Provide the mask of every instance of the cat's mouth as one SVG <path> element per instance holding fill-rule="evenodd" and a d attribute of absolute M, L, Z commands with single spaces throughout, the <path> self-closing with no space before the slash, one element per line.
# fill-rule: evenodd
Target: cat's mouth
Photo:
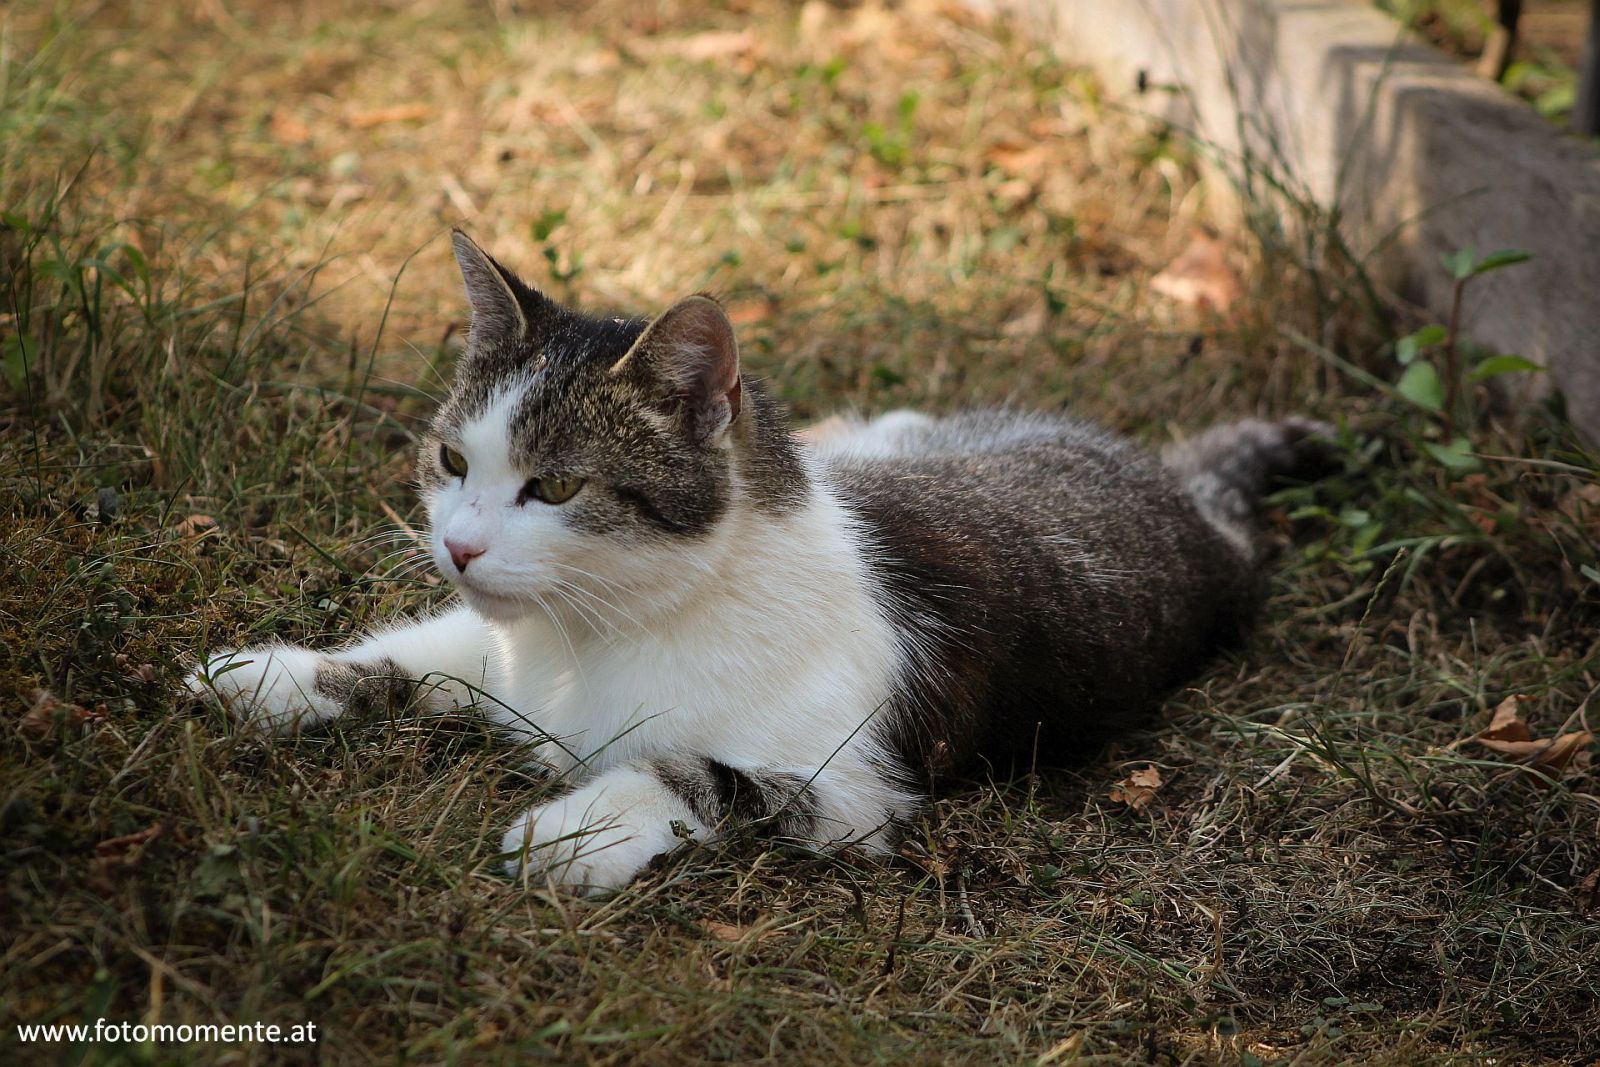
<path fill-rule="evenodd" d="M 473 608 L 486 617 L 502 620 L 513 620 L 525 615 L 535 606 L 531 598 L 512 596 L 487 590 L 474 582 L 465 574 L 455 579 L 456 588 Z"/>

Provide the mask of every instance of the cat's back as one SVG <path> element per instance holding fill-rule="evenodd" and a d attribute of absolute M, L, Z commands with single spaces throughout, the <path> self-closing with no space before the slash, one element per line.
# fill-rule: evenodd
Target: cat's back
<path fill-rule="evenodd" d="M 1015 545 L 1020 534 L 1046 538 L 1049 545 L 1068 546 L 1062 558 L 1078 558 L 1085 548 L 1129 558 L 1152 540 L 1165 543 L 1171 536 L 1213 537 L 1174 477 L 1147 450 L 1092 424 L 1062 415 L 1004 410 L 978 410 L 940 418 L 896 412 L 824 442 L 818 453 L 832 482 L 849 506 L 891 535 L 900 515 L 968 537 Z"/>
<path fill-rule="evenodd" d="M 998 410 L 934 418 L 904 413 L 853 427 L 816 447 L 823 478 L 854 517 L 888 611 L 924 652 L 896 722 L 939 721 L 947 749 L 992 752 L 1022 737 L 1054 746 L 1089 738 L 1142 713 L 1165 688 L 1187 675 L 1245 620 L 1255 599 L 1254 569 L 1204 520 L 1178 481 L 1155 457 L 1122 437 L 1065 416 Z M 934 734 L 919 728 L 895 739 L 913 766 L 923 764 Z"/>

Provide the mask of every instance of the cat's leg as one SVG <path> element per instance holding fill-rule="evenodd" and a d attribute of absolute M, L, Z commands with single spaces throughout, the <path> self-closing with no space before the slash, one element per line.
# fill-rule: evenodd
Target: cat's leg
<path fill-rule="evenodd" d="M 739 769 L 712 757 L 676 756 L 633 761 L 608 770 L 573 791 L 530 810 L 506 834 L 502 845 L 511 875 L 547 876 L 562 887 L 591 895 L 625 886 L 656 856 L 675 848 L 685 834 L 702 843 L 714 840 L 730 822 L 759 823 L 762 830 L 776 837 L 818 845 L 854 843 L 878 852 L 889 847 L 897 824 L 912 815 L 919 800 L 894 786 L 866 763 L 828 767 L 810 774 L 763 768 Z"/>
<path fill-rule="evenodd" d="M 463 604 L 441 613 L 376 631 L 352 646 L 323 652 L 293 645 L 266 645 L 215 654 L 185 680 L 190 691 L 221 703 L 236 719 L 281 734 L 320 723 L 350 711 L 396 710 L 413 703 L 435 708 L 471 703 L 490 677 L 494 659 L 494 641 L 487 622 Z"/>

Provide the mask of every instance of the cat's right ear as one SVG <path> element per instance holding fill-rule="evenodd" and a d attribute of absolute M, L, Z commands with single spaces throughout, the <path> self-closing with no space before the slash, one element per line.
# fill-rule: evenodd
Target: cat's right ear
<path fill-rule="evenodd" d="M 549 301 L 524 283 L 512 272 L 497 262 L 460 229 L 452 229 L 452 244 L 455 257 L 462 274 L 472 315 L 472 327 L 475 334 L 520 340 L 530 338 L 541 326 L 549 307 Z"/>
<path fill-rule="evenodd" d="M 702 443 L 710 442 L 740 415 L 742 390 L 737 345 L 732 324 L 720 305 L 706 295 L 686 297 L 653 321 L 609 373 L 616 376 L 631 375 L 651 391 L 665 412 L 683 418 L 691 434 Z"/>

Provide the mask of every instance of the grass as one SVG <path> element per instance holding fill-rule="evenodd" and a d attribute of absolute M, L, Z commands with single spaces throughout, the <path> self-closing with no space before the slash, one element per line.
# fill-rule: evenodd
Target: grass
<path fill-rule="evenodd" d="M 1453 419 L 1477 458 L 1441 462 L 1451 423 L 1395 393 L 1397 337 L 1418 324 L 1399 304 L 1373 301 L 1344 246 L 1259 224 L 1232 243 L 1247 294 L 1226 316 L 1202 316 L 1154 298 L 1147 284 L 1229 192 L 1176 134 L 1132 119 L 1018 36 L 947 6 L 607 5 L 526 14 L 438 2 L 287 7 L 246 1 L 126 12 L 117 5 L 9 8 L 0 27 L 0 342 L 6 379 L 0 438 L 0 695 L 0 1056 L 68 1062 L 502 1062 L 1325 1063 L 1580 1062 L 1600 1055 L 1600 798 L 1593 768 L 1540 777 L 1469 742 L 1513 693 L 1537 737 L 1593 725 L 1600 598 L 1596 465 L 1550 405 L 1512 421 L 1476 386 Z M 411 433 L 449 373 L 463 312 L 442 234 L 455 221 L 562 299 L 645 312 L 709 286 L 733 309 L 750 367 L 769 378 L 799 415 L 1017 400 L 1082 412 L 1154 443 L 1217 419 L 1303 409 L 1345 427 L 1345 470 L 1274 500 L 1280 554 L 1259 632 L 1172 698 L 1160 721 L 1075 768 L 957 788 L 931 806 L 894 862 L 767 851 L 756 840 L 674 854 L 629 892 L 598 905 L 518 890 L 490 869 L 499 830 L 534 794 L 518 755 L 471 716 L 346 723 L 326 733 L 268 745 L 173 697 L 183 666 L 205 650 L 267 637 L 327 642 L 443 595 L 386 536 L 420 511 L 408 489 Z M 17 1046 L 15 1024 L 103 1018 L 151 1023 L 318 1022 L 317 1046 Z M 1142 811 L 1109 798 L 1118 780 L 1153 765 L 1164 783 Z"/>

